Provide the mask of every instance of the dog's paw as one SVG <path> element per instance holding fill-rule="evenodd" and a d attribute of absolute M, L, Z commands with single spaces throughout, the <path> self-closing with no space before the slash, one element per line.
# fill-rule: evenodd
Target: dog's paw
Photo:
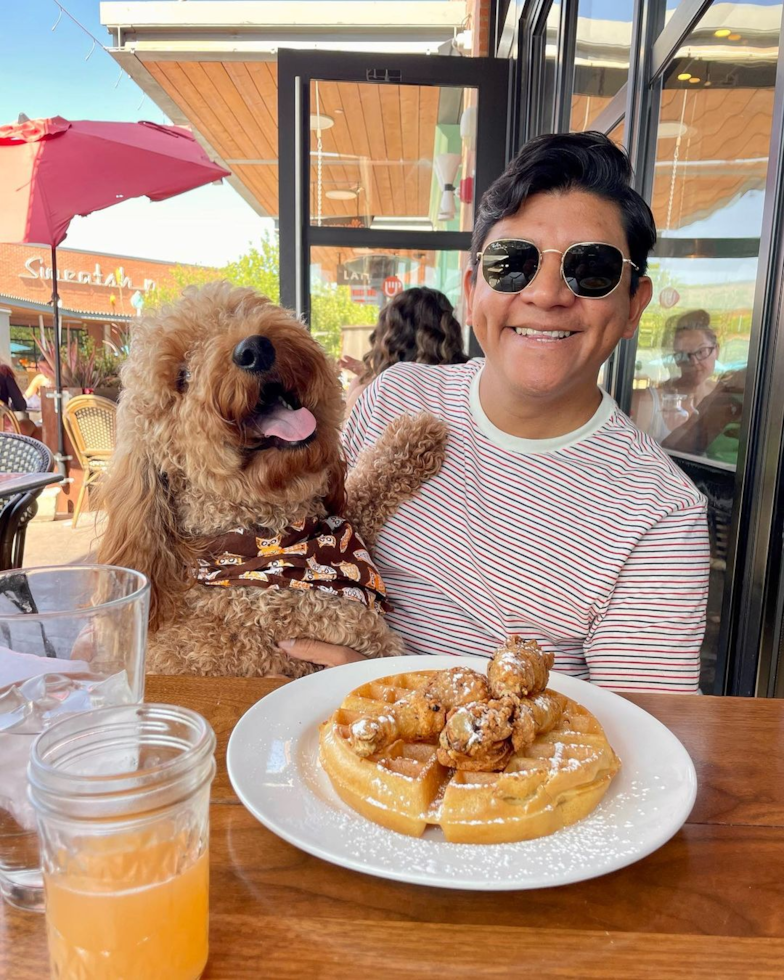
<path fill-rule="evenodd" d="M 437 475 L 443 463 L 448 439 L 448 425 L 431 414 L 424 412 L 415 415 L 401 415 L 388 425 L 374 446 L 375 467 L 391 467 L 391 473 L 404 465 L 406 472 L 422 483 Z"/>

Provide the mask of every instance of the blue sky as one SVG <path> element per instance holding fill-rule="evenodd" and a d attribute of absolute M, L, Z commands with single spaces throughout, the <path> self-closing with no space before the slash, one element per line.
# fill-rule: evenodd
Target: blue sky
<path fill-rule="evenodd" d="M 119 68 L 112 58 L 98 47 L 86 61 L 93 42 L 63 14 L 55 31 L 51 29 L 58 18 L 58 8 L 52 0 L 0 0 L 0 123 L 15 122 L 20 111 L 32 118 L 59 115 L 74 119 L 169 122 L 126 74 L 118 84 Z M 209 186 L 154 205 L 145 198 L 129 201 L 85 218 L 75 218 L 63 246 L 184 262 L 220 265 L 240 255 L 273 224 L 260 218 L 230 186 Z M 64 0 L 64 7 L 103 43 L 109 44 L 109 36 L 99 22 L 99 0 Z"/>

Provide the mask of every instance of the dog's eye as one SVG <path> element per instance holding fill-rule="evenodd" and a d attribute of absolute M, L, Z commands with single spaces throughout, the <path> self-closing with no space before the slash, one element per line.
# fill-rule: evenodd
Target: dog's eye
<path fill-rule="evenodd" d="M 184 392 L 187 388 L 191 380 L 191 371 L 184 367 L 179 372 L 177 379 L 176 385 L 178 392 Z"/>

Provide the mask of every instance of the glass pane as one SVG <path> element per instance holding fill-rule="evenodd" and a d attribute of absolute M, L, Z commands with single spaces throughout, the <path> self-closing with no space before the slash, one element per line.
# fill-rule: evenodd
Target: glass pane
<path fill-rule="evenodd" d="M 620 147 L 625 148 L 625 119 L 623 119 L 606 135 L 615 143 Z"/>
<path fill-rule="evenodd" d="M 585 131 L 593 128 L 593 121 L 627 81 L 634 0 L 579 0 L 576 38 L 574 86 L 572 101 L 570 130 Z"/>
<path fill-rule="evenodd" d="M 553 131 L 557 55 L 560 17 L 560 3 L 554 2 L 549 11 L 545 27 L 545 46 L 543 66 L 541 110 L 539 118 L 541 132 L 548 133 Z"/>
<path fill-rule="evenodd" d="M 663 75 L 652 201 L 659 237 L 650 270 L 655 292 L 639 328 L 632 414 L 635 422 L 668 449 L 708 497 L 712 555 L 712 581 L 705 649 L 706 683 L 710 679 L 718 632 L 740 430 L 768 162 L 782 5 L 757 3 L 714 4 L 684 43 Z"/>
<path fill-rule="evenodd" d="M 461 324 L 465 322 L 463 314 L 462 276 L 469 259 L 469 253 L 453 251 L 391 250 L 318 246 L 311 249 L 310 269 L 311 279 L 311 332 L 335 356 L 346 355 L 360 359 L 369 348 L 369 336 L 375 325 L 379 311 L 388 299 L 404 289 L 416 286 L 425 286 L 442 291 L 454 307 L 454 314 Z M 468 350 L 467 329 L 464 334 L 464 346 Z"/>
<path fill-rule="evenodd" d="M 311 81 L 311 164 L 310 201 L 311 223 L 318 226 L 368 227 L 378 229 L 471 231 L 473 223 L 473 196 L 476 148 L 477 90 L 465 88 L 343 82 L 317 80 Z"/>

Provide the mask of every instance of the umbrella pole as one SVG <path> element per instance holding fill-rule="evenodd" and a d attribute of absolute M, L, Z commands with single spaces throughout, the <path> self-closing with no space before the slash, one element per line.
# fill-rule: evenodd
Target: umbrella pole
<path fill-rule="evenodd" d="M 62 412 L 62 383 L 61 360 L 61 340 L 60 336 L 59 299 L 57 283 L 56 246 L 52 246 L 52 295 L 54 334 L 54 355 L 55 385 L 54 398 L 55 404 L 58 450 L 55 457 L 58 472 L 66 477 L 66 461 Z"/>

